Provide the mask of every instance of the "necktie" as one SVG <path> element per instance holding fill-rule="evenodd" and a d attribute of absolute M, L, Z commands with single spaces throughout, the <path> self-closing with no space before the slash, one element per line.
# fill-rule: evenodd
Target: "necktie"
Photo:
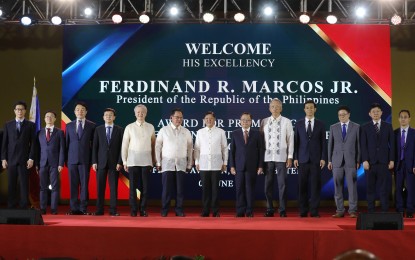
<path fill-rule="evenodd" d="M 21 129 L 21 126 L 22 122 L 21 121 L 17 121 L 16 128 L 18 133 L 20 133 Z"/>
<path fill-rule="evenodd" d="M 379 128 L 379 124 L 377 123 L 374 124 L 374 125 L 376 133 L 377 134 L 379 134 L 380 130 Z"/>
<path fill-rule="evenodd" d="M 246 145 L 248 141 L 248 132 L 246 129 L 244 132 L 244 139 Z"/>
<path fill-rule="evenodd" d="M 111 126 L 107 126 L 106 136 L 107 140 L 108 145 L 109 144 L 111 139 Z"/>
<path fill-rule="evenodd" d="M 310 139 L 311 137 L 312 132 L 311 127 L 311 120 L 309 120 L 308 123 L 307 130 L 307 134 Z"/>
<path fill-rule="evenodd" d="M 82 124 L 82 120 L 79 120 L 78 123 L 78 138 L 81 139 L 83 132 Z"/>
<path fill-rule="evenodd" d="M 342 127 L 342 136 L 343 140 L 345 140 L 346 134 L 346 124 L 343 124 Z"/>
<path fill-rule="evenodd" d="M 51 129 L 49 128 L 47 128 L 46 139 L 48 143 L 50 141 L 51 133 Z"/>
<path fill-rule="evenodd" d="M 401 149 L 400 160 L 403 160 L 404 158 L 405 142 L 405 130 L 402 130 L 401 138 L 400 143 L 401 147 L 400 145 Z"/>

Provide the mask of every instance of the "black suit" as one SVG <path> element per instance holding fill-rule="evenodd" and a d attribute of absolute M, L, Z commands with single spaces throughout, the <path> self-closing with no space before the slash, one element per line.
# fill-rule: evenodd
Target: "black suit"
<path fill-rule="evenodd" d="M 389 195 L 391 191 L 391 173 L 388 168 L 389 161 L 394 161 L 394 135 L 392 125 L 384 121 L 381 121 L 379 134 L 376 131 L 372 120 L 361 127 L 361 146 L 362 162 L 368 161 L 370 166 L 369 170 L 365 170 L 365 174 L 367 178 L 367 190 L 368 212 L 374 212 L 375 208 L 375 198 L 377 185 L 379 185 L 379 190 L 381 206 L 382 211 L 385 212 L 389 210 Z"/>
<path fill-rule="evenodd" d="M 106 135 L 107 130 L 104 124 L 95 129 L 92 153 L 92 164 L 97 164 L 96 183 L 97 181 L 97 212 L 103 213 L 104 209 L 105 192 L 107 176 L 108 176 L 110 191 L 110 213 L 116 213 L 117 211 L 118 181 L 119 173 L 116 169 L 117 164 L 122 165 L 121 153 L 121 149 L 123 134 L 123 128 L 114 124 L 113 126 L 109 144 Z"/>
<path fill-rule="evenodd" d="M 20 132 L 17 131 L 16 120 L 12 120 L 6 123 L 4 127 L 1 160 L 7 160 L 8 168 L 8 208 L 15 208 L 17 205 L 17 195 L 16 193 L 18 176 L 20 180 L 20 208 L 28 208 L 29 174 L 27 167 L 27 161 L 30 159 L 35 160 L 35 143 L 36 133 L 35 124 L 25 119 L 21 125 Z"/>
<path fill-rule="evenodd" d="M 76 212 L 80 211 L 85 212 L 87 211 L 87 205 L 89 197 L 88 188 L 90 170 L 91 164 L 92 144 L 95 127 L 95 123 L 85 120 L 82 137 L 80 139 L 77 134 L 77 119 L 67 124 L 66 129 L 66 155 L 69 172 L 70 192 L 70 207 L 71 211 Z M 80 202 L 78 198 L 79 189 L 80 191 Z"/>
<path fill-rule="evenodd" d="M 312 129 L 311 136 L 308 136 L 304 118 L 297 121 L 295 128 L 294 143 L 294 160 L 298 160 L 299 164 L 298 171 L 299 195 L 299 204 L 300 214 L 303 216 L 307 215 L 309 209 L 312 216 L 318 216 L 319 214 L 318 210 L 320 202 L 321 184 L 321 175 L 320 160 L 326 160 L 327 155 L 326 138 L 326 132 L 324 123 L 318 119 L 314 119 L 314 126 Z M 310 204 L 308 201 L 308 186 L 310 186 Z"/>
<path fill-rule="evenodd" d="M 65 151 L 65 144 L 64 133 L 61 129 L 54 127 L 51 133 L 49 142 L 47 141 L 45 128 L 43 128 L 38 132 L 36 140 L 37 153 L 36 164 L 40 168 L 39 172 L 40 184 L 40 207 L 42 210 L 46 210 L 48 198 L 48 191 L 49 181 L 52 187 L 51 198 L 51 208 L 52 212 L 57 212 L 57 209 L 59 197 L 59 175 L 58 166 L 64 167 Z"/>
<path fill-rule="evenodd" d="M 237 215 L 241 215 L 245 214 L 249 215 L 253 213 L 256 177 L 258 168 L 263 168 L 264 154 L 264 147 L 263 138 L 259 131 L 251 128 L 249 132 L 248 142 L 245 145 L 243 130 L 239 129 L 232 132 L 232 140 L 230 145 L 229 162 L 229 166 L 236 169 L 235 181 L 236 183 L 236 211 Z"/>

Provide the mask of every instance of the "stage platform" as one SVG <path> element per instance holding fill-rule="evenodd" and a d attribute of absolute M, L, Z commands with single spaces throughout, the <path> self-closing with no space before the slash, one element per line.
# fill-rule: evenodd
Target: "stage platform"
<path fill-rule="evenodd" d="M 404 219 L 404 230 L 366 231 L 356 230 L 356 219 L 346 216 L 340 219 L 333 219 L 329 208 L 320 212 L 322 218 L 300 218 L 296 209 L 289 209 L 287 218 L 265 218 L 262 211 L 257 210 L 254 218 L 235 218 L 233 209 L 222 209 L 220 218 L 202 218 L 198 208 L 187 209 L 185 217 L 177 217 L 172 212 L 165 218 L 161 217 L 157 209 L 149 209 L 149 217 L 130 217 L 128 207 L 120 207 L 120 217 L 112 217 L 107 214 L 103 216 L 65 216 L 65 207 L 61 207 L 59 215 L 43 215 L 45 226 L 27 225 L 0 225 L 0 259 L 29 259 L 52 258 L 93 259 L 167 259 L 175 255 L 197 256 L 201 255 L 208 259 L 331 259 L 342 252 L 359 248 L 368 250 L 382 259 L 412 259 L 411 255 L 415 254 L 415 219 Z"/>

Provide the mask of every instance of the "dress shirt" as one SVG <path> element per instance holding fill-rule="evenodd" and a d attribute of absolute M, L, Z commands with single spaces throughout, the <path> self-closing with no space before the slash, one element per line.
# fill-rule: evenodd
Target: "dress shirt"
<path fill-rule="evenodd" d="M 380 131 L 381 125 L 381 120 L 380 120 L 377 122 L 373 120 L 371 121 L 373 121 L 373 125 L 376 125 L 374 124 L 378 123 L 378 127 Z"/>
<path fill-rule="evenodd" d="M 86 118 L 82 119 L 76 119 L 76 133 L 78 133 L 78 129 L 79 121 L 82 121 L 82 128 L 84 129 L 85 128 L 85 124 Z"/>
<path fill-rule="evenodd" d="M 206 127 L 197 131 L 197 132 L 194 150 L 195 164 L 199 166 L 199 170 L 212 171 L 217 171 L 222 169 L 222 166 L 227 164 L 228 156 L 228 147 L 226 138 L 225 131 L 214 126 L 211 128 Z"/>
<path fill-rule="evenodd" d="M 280 116 L 276 118 L 272 117 L 265 118 L 261 123 L 261 131 L 263 132 L 265 140 L 265 151 L 264 162 L 285 162 L 289 159 L 293 159 L 294 143 L 294 134 L 292 125 L 291 121 L 287 118 L 280 115 Z"/>
<path fill-rule="evenodd" d="M 54 126 L 48 127 L 47 125 L 45 128 L 45 136 L 47 136 L 47 131 L 49 130 L 47 130 L 49 127 L 50 131 L 51 136 L 52 135 L 54 128 Z"/>
<path fill-rule="evenodd" d="M 152 148 L 155 142 L 155 133 L 154 126 L 146 122 L 141 123 L 137 121 L 130 124 L 125 128 L 124 133 L 122 144 L 121 153 L 123 164 L 128 167 L 133 166 L 153 166 Z"/>
<path fill-rule="evenodd" d="M 404 132 L 405 138 L 405 142 L 406 144 L 407 137 L 409 126 L 405 127 L 407 128 L 402 128 L 401 126 L 400 131 L 400 137 L 402 135 L 402 131 L 405 130 L 405 134 Z"/>
<path fill-rule="evenodd" d="M 190 131 L 182 126 L 176 127 L 171 123 L 168 125 L 163 127 L 158 133 L 155 146 L 156 154 L 157 166 L 161 166 L 161 171 L 186 171 L 186 169 L 190 169 L 192 165 L 192 160 L 193 146 L 192 137 Z"/>
<path fill-rule="evenodd" d="M 311 119 L 310 119 L 306 117 L 305 120 L 305 129 L 307 130 L 308 125 L 308 121 L 311 121 L 311 129 L 313 132 L 314 127 L 315 117 L 314 117 Z"/>
<path fill-rule="evenodd" d="M 110 137 L 112 137 L 112 133 L 114 129 L 114 124 L 111 125 L 105 124 L 105 134 L 107 131 L 107 127 L 110 127 Z"/>

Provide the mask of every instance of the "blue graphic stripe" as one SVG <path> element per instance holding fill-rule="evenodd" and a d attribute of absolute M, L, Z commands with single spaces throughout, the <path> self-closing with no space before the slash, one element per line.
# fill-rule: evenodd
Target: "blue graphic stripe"
<path fill-rule="evenodd" d="M 329 178 L 331 179 L 325 183 L 322 189 L 322 193 L 325 194 L 329 194 L 332 190 L 333 192 L 334 187 L 334 183 L 333 178 Z M 357 180 L 361 179 L 364 175 L 363 163 L 357 171 Z M 347 181 L 345 186 L 346 188 L 348 184 Z"/>
<path fill-rule="evenodd" d="M 136 26 L 120 26 L 117 31 L 113 33 L 103 40 L 79 59 L 75 62 L 62 73 L 62 107 L 65 107 L 67 104 L 83 86 L 105 63 L 113 54 L 117 52 L 122 45 L 137 31 L 144 25 L 140 25 Z"/>

